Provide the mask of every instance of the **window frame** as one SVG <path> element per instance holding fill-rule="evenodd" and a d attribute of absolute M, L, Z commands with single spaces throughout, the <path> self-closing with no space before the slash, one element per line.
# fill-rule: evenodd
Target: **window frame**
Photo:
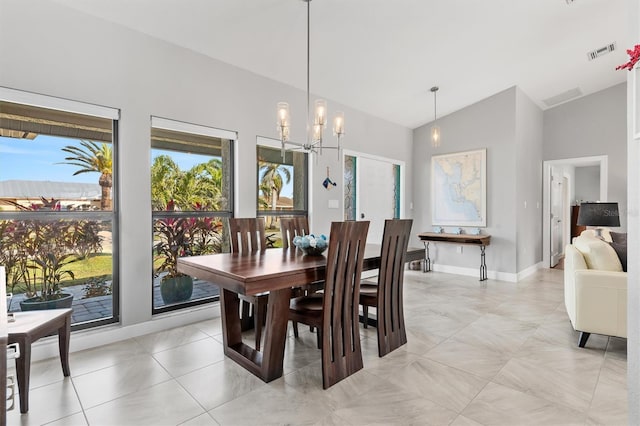
<path fill-rule="evenodd" d="M 119 218 L 119 166 L 118 162 L 119 128 L 120 110 L 114 108 L 24 91 L 4 87 L 0 87 L 0 101 L 35 108 L 56 111 L 109 120 L 111 124 L 111 145 L 113 161 L 112 165 L 111 210 L 87 211 L 0 211 L 0 220 L 40 220 L 44 221 L 59 220 L 93 220 L 111 223 L 112 255 L 111 263 L 112 301 L 111 317 L 71 324 L 71 331 L 86 329 L 120 322 L 120 303 L 119 274 L 120 268 L 119 231 L 120 227 Z M 36 133 L 39 135 L 65 137 L 71 139 L 82 140 L 82 138 L 44 133 Z"/>
<path fill-rule="evenodd" d="M 258 185 L 259 168 L 258 161 L 258 150 L 262 147 L 281 150 L 281 142 L 276 139 L 259 136 L 256 139 L 256 177 L 255 181 L 256 189 L 256 195 L 255 199 L 256 207 L 256 217 L 266 217 L 273 216 L 277 217 L 296 216 L 303 216 L 308 217 L 309 213 L 309 197 L 310 193 L 309 189 L 310 175 L 310 168 L 309 166 L 310 156 L 308 152 L 304 152 L 305 157 L 304 166 L 304 173 L 306 180 L 303 186 L 304 188 L 303 194 L 304 198 L 304 209 L 280 210 L 259 210 L 258 201 L 260 191 Z M 285 149 L 285 152 L 295 152 L 291 149 Z"/>
<path fill-rule="evenodd" d="M 152 290 L 151 298 L 152 315 L 155 315 L 178 310 L 186 309 L 197 306 L 218 302 L 220 299 L 219 295 L 167 305 L 156 307 L 154 303 L 153 281 L 155 270 L 153 263 L 153 242 L 154 234 L 153 227 L 156 219 L 171 218 L 219 218 L 223 220 L 223 251 L 226 246 L 225 241 L 228 218 L 234 216 L 235 196 L 235 144 L 238 139 L 237 132 L 160 117 L 152 116 L 150 128 L 187 133 L 202 136 L 229 140 L 229 157 L 227 161 L 229 176 L 229 192 L 226 210 L 197 211 L 193 210 L 179 211 L 156 211 L 150 204 L 152 233 L 151 248 L 152 258 L 151 281 Z M 151 137 L 149 143 L 151 156 L 154 149 Z M 187 152 L 177 150 L 175 152 Z"/>

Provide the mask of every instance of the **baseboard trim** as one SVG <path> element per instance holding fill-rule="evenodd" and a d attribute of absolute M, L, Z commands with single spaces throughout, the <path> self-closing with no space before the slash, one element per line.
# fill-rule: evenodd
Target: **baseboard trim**
<path fill-rule="evenodd" d="M 531 266 L 524 270 L 517 273 L 511 273 L 487 270 L 487 278 L 497 280 L 516 283 L 535 273 L 537 271 L 542 268 L 543 263 L 541 262 Z M 438 264 L 436 264 L 431 267 L 435 271 L 460 275 L 469 276 L 475 276 L 479 278 L 479 269 Z"/>
<path fill-rule="evenodd" d="M 431 267 L 435 271 L 454 274 L 467 276 L 471 276 L 480 277 L 480 273 L 479 268 L 471 268 L 454 266 L 448 265 L 436 264 Z M 487 278 L 497 280 L 511 282 L 517 282 L 517 274 L 495 271 L 487 270 Z"/>
<path fill-rule="evenodd" d="M 539 270 L 543 268 L 543 263 L 542 261 L 529 267 L 517 273 L 517 280 L 520 281 L 532 275 Z"/>

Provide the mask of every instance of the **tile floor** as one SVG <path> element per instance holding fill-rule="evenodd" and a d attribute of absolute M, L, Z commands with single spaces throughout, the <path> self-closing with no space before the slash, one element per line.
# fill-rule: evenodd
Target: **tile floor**
<path fill-rule="evenodd" d="M 286 345 L 285 375 L 267 385 L 223 356 L 220 319 L 216 319 L 71 354 L 71 378 L 63 378 L 58 358 L 33 363 L 29 413 L 21 416 L 18 409 L 8 412 L 8 425 L 238 425 L 299 424 L 345 425 L 356 424 L 495 425 L 627 425 L 626 340 L 592 335 L 585 349 L 576 348 L 577 333 L 572 330 L 563 305 L 562 271 L 544 270 L 519 284 L 489 280 L 480 284 L 476 278 L 433 272 L 406 271 L 405 304 L 409 343 L 384 358 L 378 358 L 375 329 L 362 330 L 365 369 L 327 390 L 322 390 L 320 353 L 315 347 L 315 336 L 306 330 L 298 341 L 290 337 Z"/>

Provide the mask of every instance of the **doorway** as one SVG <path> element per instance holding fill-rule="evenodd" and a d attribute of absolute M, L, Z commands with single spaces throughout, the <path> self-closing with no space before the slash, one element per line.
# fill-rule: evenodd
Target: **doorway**
<path fill-rule="evenodd" d="M 384 220 L 403 217 L 402 201 L 404 197 L 404 162 L 345 150 L 345 219 L 366 220 L 370 221 L 367 241 L 373 242 L 381 242 L 384 228 Z"/>
<path fill-rule="evenodd" d="M 564 255 L 564 247 L 571 242 L 571 208 L 579 201 L 607 201 L 608 156 L 594 156 L 577 158 L 545 161 L 543 165 L 543 265 L 550 268 L 554 267 Z M 583 200 L 576 190 L 576 184 L 581 188 L 588 186 L 596 186 L 589 192 L 598 198 L 594 200 Z M 588 174 L 581 171 L 588 169 L 592 170 L 597 169 L 598 179 L 586 181 L 584 177 Z M 594 172 L 587 175 L 593 176 Z"/>

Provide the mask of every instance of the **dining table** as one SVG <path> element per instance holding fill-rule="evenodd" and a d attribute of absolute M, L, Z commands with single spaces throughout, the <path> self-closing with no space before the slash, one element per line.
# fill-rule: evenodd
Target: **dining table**
<path fill-rule="evenodd" d="M 272 248 L 250 253 L 223 253 L 178 258 L 177 267 L 178 271 L 196 278 L 207 281 L 220 287 L 220 304 L 224 352 L 231 359 L 264 381 L 269 382 L 282 376 L 290 300 L 293 288 L 324 280 L 326 267 L 326 255 L 304 255 L 296 246 L 285 249 Z M 243 342 L 239 306 L 239 295 L 254 295 L 268 293 L 267 310 L 264 341 L 261 352 Z M 380 267 L 381 246 L 376 244 L 366 244 L 363 262 L 363 271 L 376 269 Z M 423 259 L 424 248 L 407 248 L 406 262 Z"/>

